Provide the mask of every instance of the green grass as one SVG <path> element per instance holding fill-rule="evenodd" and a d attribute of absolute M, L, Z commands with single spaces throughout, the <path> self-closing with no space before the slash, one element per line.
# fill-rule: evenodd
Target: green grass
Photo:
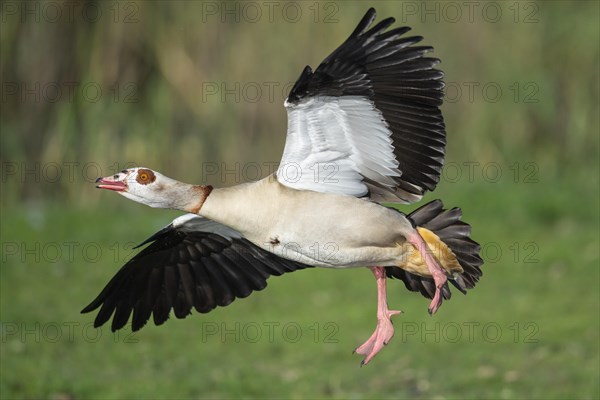
<path fill-rule="evenodd" d="M 206 315 L 195 314 L 184 320 L 171 319 L 162 327 L 149 326 L 132 335 L 127 329 L 115 336 L 106 326 L 97 331 L 89 326 L 94 316 L 78 314 L 131 254 L 129 240 L 141 241 L 177 213 L 146 208 L 105 193 L 106 209 L 66 209 L 59 204 L 17 209 L 2 217 L 3 261 L 1 272 L 2 369 L 1 398 L 135 398 L 312 397 L 362 398 L 595 398 L 599 397 L 598 204 L 594 192 L 597 182 L 587 188 L 569 176 L 542 176 L 538 184 L 516 184 L 510 181 L 441 183 L 439 194 L 449 206 L 460 205 L 474 228 L 473 236 L 487 249 L 483 280 L 466 297 L 456 293 L 433 318 L 426 313 L 427 301 L 417 294 L 407 292 L 399 281 L 389 283 L 389 303 L 406 312 L 395 319 L 397 332 L 391 344 L 367 366 L 359 369 L 360 357 L 350 351 L 369 336 L 375 324 L 375 283 L 366 269 L 340 271 L 310 270 L 270 279 L 268 289 Z M 23 246 L 40 243 L 41 260 L 33 254 L 8 255 L 5 250 L 8 242 Z M 80 243 L 73 255 L 49 253 L 54 243 L 64 247 L 69 242 Z M 223 334 L 222 325 L 240 335 Z M 268 336 L 268 324 L 274 326 L 272 339 Z M 572 190 L 583 194 L 576 199 L 571 196 Z M 90 249 L 101 249 L 99 259 Z M 86 244 L 90 253 L 79 251 Z"/>
<path fill-rule="evenodd" d="M 499 5 L 503 14 L 498 24 L 483 19 L 484 4 L 474 4 L 473 22 L 463 2 L 377 2 L 378 18 L 393 16 L 434 48 L 449 87 L 463 89 L 459 100 L 453 90 L 443 107 L 448 134 L 447 161 L 442 182 L 426 199 L 442 198 L 447 206 L 460 206 L 473 228 L 473 237 L 484 246 L 484 278 L 466 297 L 458 293 L 432 318 L 427 313 L 427 300 L 390 281 L 389 304 L 406 312 L 395 318 L 397 333 L 392 343 L 365 368 L 359 368 L 360 358 L 350 352 L 370 335 L 375 324 L 375 282 L 367 269 L 340 271 L 310 270 L 270 279 L 268 289 L 208 314 L 169 321 L 162 327 L 148 326 L 133 336 L 126 330 L 115 337 L 106 327 L 96 331 L 90 325 L 95 315 L 79 313 L 133 253 L 131 248 L 171 220 L 178 213 L 151 209 L 91 188 L 93 179 L 135 162 L 184 181 L 202 183 L 207 162 L 215 162 L 223 170 L 241 164 L 279 161 L 284 144 L 285 118 L 282 88 L 295 79 L 307 63 L 314 67 L 348 36 L 367 8 L 364 2 L 320 2 L 320 21 L 313 22 L 313 2 L 302 2 L 303 19 L 287 23 L 278 12 L 271 23 L 265 13 L 259 22 L 222 21 L 219 15 L 202 20 L 203 2 L 99 2 L 103 19 L 87 24 L 76 6 L 73 24 L 65 6 L 61 21 L 35 20 L 35 14 L 10 10 L 22 2 L 5 2 L 0 27 L 0 73 L 3 89 L 0 125 L 0 237 L 0 398 L 305 398 L 599 398 L 599 147 L 600 51 L 597 1 L 494 2 L 487 16 Z M 278 84 L 274 99 L 265 95 L 257 102 L 202 95 L 204 84 Z M 44 87 L 71 82 L 99 84 L 105 93 L 99 102 L 89 101 L 80 90 L 53 103 L 28 94 L 37 83 Z M 458 3 L 463 15 L 457 23 L 430 13 L 407 15 L 408 7 L 421 7 L 421 12 L 446 6 L 448 18 Z M 219 186 L 242 182 L 245 176 L 212 176 L 205 182 Z M 497 102 L 483 99 L 484 85 L 499 85 L 504 94 Z M 503 174 L 497 183 L 483 177 L 482 166 L 499 165 Z M 212 335 L 210 328 L 237 329 L 243 337 Z M 115 11 L 123 18 L 134 8 L 137 23 L 114 23 Z M 337 23 L 326 23 L 322 18 L 334 6 Z M 479 162 L 471 182 L 465 162 Z M 61 167 L 60 180 L 42 168 Z M 124 99 L 133 83 L 135 101 Z M 51 16 L 56 4 L 40 5 Z M 292 340 L 298 326 L 303 332 L 296 342 Z M 271 341 L 268 324 L 277 324 Z M 470 100 L 469 84 L 478 84 Z M 531 171 L 535 182 L 525 181 Z"/>

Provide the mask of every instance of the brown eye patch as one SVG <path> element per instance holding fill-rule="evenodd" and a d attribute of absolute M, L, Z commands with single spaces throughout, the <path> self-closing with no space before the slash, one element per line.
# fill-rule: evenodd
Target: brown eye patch
<path fill-rule="evenodd" d="M 141 184 L 146 185 L 155 181 L 156 177 L 152 170 L 146 169 L 139 169 L 136 178 L 137 182 Z"/>

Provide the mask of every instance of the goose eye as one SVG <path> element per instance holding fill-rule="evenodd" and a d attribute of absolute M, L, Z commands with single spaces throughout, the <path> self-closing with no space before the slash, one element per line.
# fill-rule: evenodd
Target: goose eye
<path fill-rule="evenodd" d="M 138 183 L 145 185 L 153 182 L 156 178 L 154 174 L 151 170 L 144 169 L 140 169 L 138 172 L 136 179 Z"/>

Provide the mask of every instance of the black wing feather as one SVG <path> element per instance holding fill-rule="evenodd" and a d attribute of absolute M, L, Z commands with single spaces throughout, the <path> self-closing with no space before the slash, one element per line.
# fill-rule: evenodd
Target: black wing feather
<path fill-rule="evenodd" d="M 152 316 L 155 324 L 160 325 L 167 320 L 172 308 L 177 318 L 184 318 L 191 313 L 192 308 L 201 313 L 206 313 L 218 306 L 227 306 L 237 298 L 243 298 L 266 287 L 266 280 L 271 275 L 277 275 L 310 267 L 303 264 L 283 259 L 256 246 L 244 238 L 228 238 L 215 233 L 198 231 L 184 232 L 169 225 L 144 242 L 147 246 L 122 267 L 101 292 L 81 313 L 87 313 L 101 308 L 93 325 L 99 327 L 112 318 L 111 330 L 115 331 L 125 326 L 131 316 L 133 332 L 141 329 Z"/>
<path fill-rule="evenodd" d="M 439 181 L 445 153 L 445 126 L 440 107 L 443 100 L 443 72 L 434 68 L 439 63 L 438 59 L 424 56 L 434 48 L 427 46 L 414 46 L 424 38 L 420 36 L 402 37 L 411 28 L 401 27 L 384 31 L 396 21 L 389 17 L 369 29 L 375 18 L 375 10 L 370 8 L 349 38 L 323 61 L 314 72 L 309 65 L 305 68 L 290 92 L 287 101 L 291 104 L 296 104 L 309 97 L 322 96 L 360 96 L 370 99 L 381 113 L 392 134 L 394 151 L 402 176 L 394 179 L 396 185 L 392 188 L 379 185 L 375 181 L 370 183 L 404 201 L 412 202 L 424 194 L 425 190 L 433 190 Z M 406 114 L 412 115 L 411 121 L 406 120 Z"/>

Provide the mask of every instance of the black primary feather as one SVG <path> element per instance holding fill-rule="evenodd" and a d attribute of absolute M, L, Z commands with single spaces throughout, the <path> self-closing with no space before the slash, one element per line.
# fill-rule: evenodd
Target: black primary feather
<path fill-rule="evenodd" d="M 403 27 L 385 30 L 396 21 L 389 17 L 368 30 L 375 18 L 375 10 L 370 8 L 352 34 L 313 71 L 309 65 L 305 68 L 290 92 L 286 102 L 296 104 L 310 97 L 325 96 L 360 96 L 370 99 L 381 113 L 385 122 L 392 133 L 394 152 L 403 176 L 395 178 L 398 189 L 395 194 L 405 200 L 414 201 L 414 196 L 421 196 L 427 190 L 433 190 L 439 181 L 444 159 L 446 139 L 444 120 L 440 108 L 444 93 L 443 72 L 434 68 L 439 63 L 438 59 L 424 56 L 434 48 L 427 46 L 414 46 L 422 40 L 421 36 L 401 37 L 411 28 Z M 389 191 L 390 189 L 373 182 L 368 183 L 378 186 L 371 191 Z"/>
<path fill-rule="evenodd" d="M 200 313 L 206 313 L 218 306 L 227 306 L 237 298 L 245 298 L 255 291 L 265 289 L 269 275 L 278 275 L 310 267 L 303 264 L 283 259 L 256 246 L 244 238 L 227 238 L 211 232 L 183 232 L 169 225 L 141 244 L 149 244 L 121 268 L 96 298 L 81 313 L 88 313 L 101 307 L 93 325 L 98 328 L 112 318 L 111 330 L 115 331 L 125 326 L 131 316 L 133 332 L 142 328 L 153 315 L 154 324 L 159 325 L 168 320 L 171 309 L 177 318 L 185 318 L 193 308 Z"/>

